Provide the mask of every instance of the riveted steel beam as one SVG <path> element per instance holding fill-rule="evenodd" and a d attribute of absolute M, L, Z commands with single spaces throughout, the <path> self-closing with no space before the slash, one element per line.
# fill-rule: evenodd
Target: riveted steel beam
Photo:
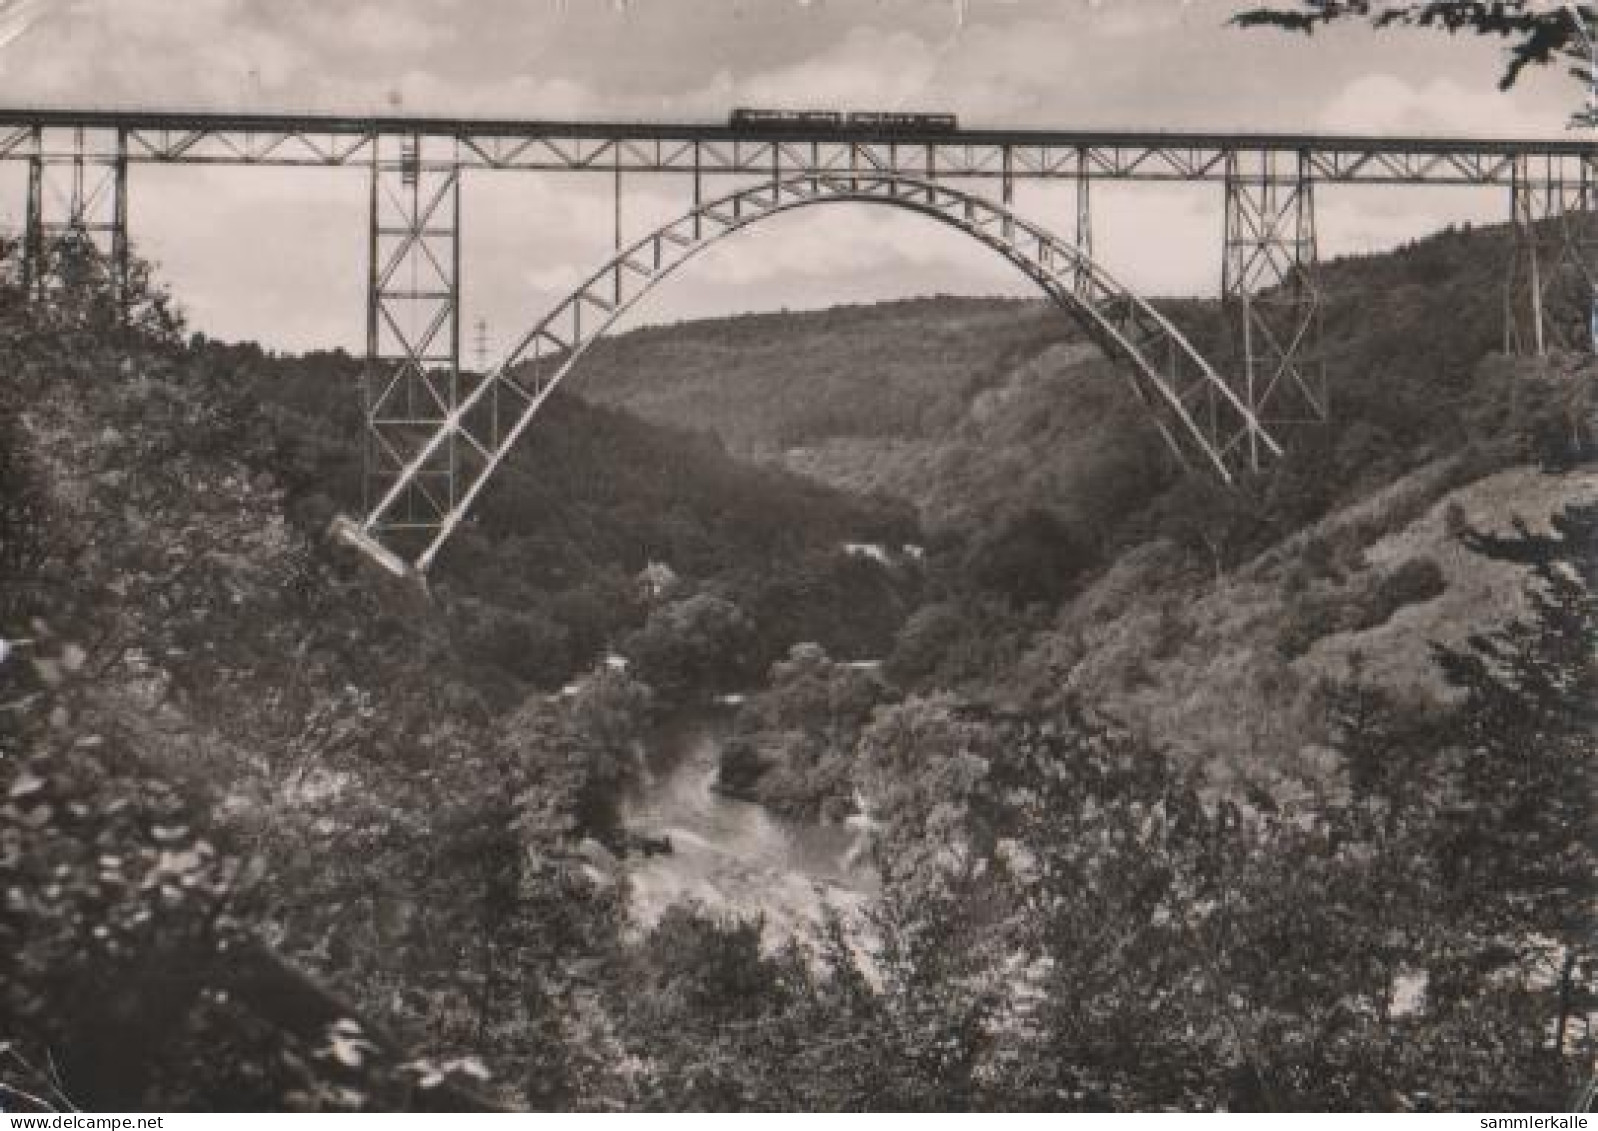
<path fill-rule="evenodd" d="M 1577 166 L 1598 161 L 1598 145 L 1574 139 L 1498 139 L 1188 132 L 962 129 L 931 135 L 885 127 L 840 133 L 827 130 L 770 132 L 715 123 L 641 123 L 286 114 L 243 114 L 0 107 L 0 159 L 27 159 L 27 132 L 36 128 L 57 134 L 79 128 L 124 132 L 133 163 L 258 164 L 365 167 L 374 149 L 406 136 L 454 146 L 463 169 L 669 172 L 788 177 L 853 169 L 941 179 L 994 177 L 1010 151 L 1014 178 L 1071 180 L 1085 167 L 1093 178 L 1168 181 L 1225 180 L 1228 155 L 1267 152 L 1283 157 L 1305 154 L 1316 183 L 1511 185 L 1516 156 L 1537 156 L 1548 175 L 1571 181 Z"/>

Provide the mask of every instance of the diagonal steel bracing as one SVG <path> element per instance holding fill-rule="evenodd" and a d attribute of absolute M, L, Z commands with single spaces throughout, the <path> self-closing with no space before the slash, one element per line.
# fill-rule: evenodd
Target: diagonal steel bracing
<path fill-rule="evenodd" d="M 1263 423 L 1273 425 L 1324 421 L 1329 411 L 1321 345 L 1321 299 L 1315 276 L 1317 252 L 1311 164 L 1308 154 L 1233 153 L 1226 160 L 1222 296 L 1237 343 L 1236 392 Z M 1250 451 L 1249 463 L 1256 468 L 1267 452 Z"/>
<path fill-rule="evenodd" d="M 367 542 L 399 524 L 395 516 L 445 462 L 459 471 L 458 492 L 412 565 L 424 572 L 545 403 L 587 349 L 660 282 L 708 246 L 764 218 L 799 207 L 834 201 L 866 201 L 916 211 L 959 229 L 1011 261 L 1059 305 L 1120 365 L 1131 387 L 1176 455 L 1187 463 L 1203 466 L 1224 480 L 1280 448 L 1247 405 L 1162 315 L 1114 280 L 1074 246 L 991 202 L 943 184 L 851 169 L 836 175 L 810 175 L 755 185 L 703 204 L 622 250 L 527 332 L 500 367 L 461 399 L 391 481 L 352 536 Z"/>
<path fill-rule="evenodd" d="M 365 494 L 368 500 L 384 497 L 403 479 L 404 489 L 385 515 L 384 531 L 433 530 L 456 504 L 460 466 L 457 437 L 453 434 L 422 463 L 415 462 L 422 445 L 449 417 L 461 399 L 460 339 L 460 172 L 451 149 L 412 135 L 388 139 L 372 149 L 369 209 L 369 264 L 367 330 Z"/>
<path fill-rule="evenodd" d="M 1163 181 L 1224 180 L 1228 155 L 1270 153 L 1285 161 L 1305 154 L 1316 183 L 1510 185 L 1516 156 L 1533 156 L 1568 180 L 1573 166 L 1593 160 L 1593 142 L 1568 138 L 1444 138 L 1242 133 L 1237 131 L 1157 132 L 1051 129 L 958 129 L 930 136 L 889 129 L 854 131 L 764 131 L 710 122 L 585 122 L 465 118 L 0 107 L 0 160 L 25 158 L 33 129 L 61 138 L 77 128 L 125 133 L 131 162 L 150 163 L 364 167 L 396 138 L 419 137 L 428 145 L 450 145 L 462 168 L 660 172 L 790 176 L 843 171 L 857 158 L 861 169 L 934 179 L 985 179 L 997 175 L 1008 151 L 1012 175 L 1019 179 L 1071 179 L 1085 169 L 1096 179 Z"/>
<path fill-rule="evenodd" d="M 1541 356 L 1551 349 L 1574 351 L 1598 351 L 1598 232 L 1593 165 L 1587 162 L 1571 167 L 1553 167 L 1533 156 L 1516 157 L 1511 192 L 1511 248 L 1505 290 L 1505 352 Z"/>

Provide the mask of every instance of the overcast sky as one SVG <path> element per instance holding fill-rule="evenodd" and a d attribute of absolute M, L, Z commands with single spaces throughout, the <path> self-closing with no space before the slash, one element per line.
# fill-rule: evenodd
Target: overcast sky
<path fill-rule="evenodd" d="M 1504 48 L 1497 42 L 1350 27 L 1310 38 L 1226 27 L 1233 4 L 1204 0 L 414 0 L 0 0 L 0 104 L 404 111 L 549 118 L 722 121 L 734 105 L 951 110 L 971 125 L 1313 130 L 1335 132 L 1559 136 L 1582 91 L 1553 71 L 1531 76 L 1508 95 L 1495 90 Z M 197 329 L 280 348 L 360 344 L 364 330 L 365 182 L 360 172 L 139 167 L 133 173 L 131 220 L 136 249 L 159 264 Z M 1028 286 L 1001 260 L 931 221 L 871 206 L 829 206 L 776 218 L 709 252 L 634 314 L 642 322 L 933 293 L 1026 294 Z M 491 349 L 502 345 L 598 265 L 611 242 L 609 179 L 567 175 L 476 174 L 465 189 L 465 319 L 488 321 Z M 1099 185 L 1094 198 L 1098 257 L 1112 273 L 1149 294 L 1210 293 L 1218 282 L 1220 188 Z M 1455 219 L 1500 220 L 1508 208 L 1503 192 L 1321 189 L 1322 253 L 1382 248 Z M 633 178 L 623 206 L 632 234 L 685 208 L 680 178 Z M 1073 215 L 1069 186 L 1021 186 L 1017 206 L 1043 224 L 1068 233 Z M 0 171 L 0 223 L 17 223 L 23 184 L 15 163 Z"/>

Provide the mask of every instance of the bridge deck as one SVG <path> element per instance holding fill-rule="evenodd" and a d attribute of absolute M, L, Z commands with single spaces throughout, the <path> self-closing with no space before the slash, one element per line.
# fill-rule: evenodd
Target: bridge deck
<path fill-rule="evenodd" d="M 128 162 L 313 166 L 367 165 L 392 159 L 385 141 L 414 138 L 423 163 L 476 169 L 665 172 L 759 176 L 884 171 L 935 177 L 1012 177 L 1018 179 L 1223 180 L 1229 170 L 1293 176 L 1301 170 L 1317 181 L 1337 183 L 1495 185 L 1589 182 L 1598 168 L 1598 140 L 1543 138 L 1376 137 L 1278 133 L 965 129 L 939 134 L 887 129 L 752 129 L 721 124 L 545 121 L 430 117 L 0 107 L 0 160 L 69 160 L 81 155 L 124 156 Z"/>

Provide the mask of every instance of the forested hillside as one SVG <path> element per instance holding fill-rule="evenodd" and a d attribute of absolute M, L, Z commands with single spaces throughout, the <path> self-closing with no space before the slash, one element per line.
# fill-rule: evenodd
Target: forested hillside
<path fill-rule="evenodd" d="M 1103 536 L 1111 515 L 1127 519 L 1171 481 L 1167 462 L 1116 373 L 1060 314 L 1039 301 L 932 299 L 787 316 L 759 316 L 637 331 L 597 347 L 571 386 L 584 398 L 627 406 L 652 420 L 713 426 L 729 445 L 843 486 L 884 490 L 915 502 L 931 526 L 971 533 L 996 517 L 1036 506 L 1087 519 Z M 1501 344 L 1503 264 L 1509 248 L 1502 228 L 1437 233 L 1388 255 L 1339 259 L 1322 266 L 1325 356 L 1334 410 L 1331 427 L 1292 433 L 1289 459 L 1269 490 L 1317 491 L 1319 498 L 1293 502 L 1321 513 L 1445 452 L 1500 435 L 1504 414 L 1559 416 L 1563 408 L 1516 394 L 1479 366 Z M 1159 302 L 1223 373 L 1234 361 L 1218 308 L 1212 302 Z M 1281 529 L 1294 529 L 1308 514 L 1301 507 Z"/>
<path fill-rule="evenodd" d="M 654 683 L 657 705 L 751 683 L 796 641 L 823 640 L 841 654 L 882 652 L 914 599 L 917 578 L 844 552 L 845 541 L 914 539 L 915 521 L 902 507 L 853 498 L 779 471 L 737 465 L 711 440 L 565 400 L 550 409 L 544 445 L 515 460 L 475 523 L 438 567 L 431 599 L 375 576 L 323 536 L 334 509 L 359 506 L 359 366 L 342 354 L 288 359 L 184 336 L 163 294 L 145 289 L 124 325 L 90 262 L 67 256 L 60 290 L 33 304 L 8 285 L 0 312 L 0 641 L 1 813 L 0 1028 L 21 1071 L 0 1073 L 0 1083 L 49 1103 L 115 1107 L 460 1103 L 445 1085 L 470 1084 L 488 1061 L 500 1095 L 520 1101 L 522 1081 L 498 1073 L 511 1046 L 468 1037 L 493 1025 L 507 970 L 496 923 L 520 932 L 539 901 L 538 936 L 504 943 L 539 952 L 549 984 L 570 993 L 566 959 L 589 930 L 617 945 L 613 880 L 583 878 L 580 843 L 629 850 L 614 813 L 651 705 L 649 690 L 606 667 L 606 652 L 623 650 Z M 556 701 L 540 693 L 597 669 L 581 694 Z M 647 589 L 635 575 L 653 561 L 670 581 Z M 329 976 L 344 998 L 302 980 L 304 972 Z M 49 1091 L 52 1060 L 65 1075 L 66 1096 Z M 399 1064 L 407 1044 L 438 1056 Z M 487 948 L 461 966 L 468 938 Z M 535 1085 L 563 1095 L 558 1075 Z"/>
<path fill-rule="evenodd" d="M 904 503 L 859 497 L 784 472 L 737 462 L 708 434 L 645 424 L 627 414 L 558 396 L 540 419 L 536 439 L 518 448 L 442 560 L 432 582 L 460 645 L 496 679 L 508 671 L 537 686 L 557 687 L 642 623 L 650 604 L 640 598 L 640 573 L 653 562 L 670 569 L 678 598 L 702 590 L 718 593 L 744 608 L 772 630 L 753 641 L 748 663 L 735 679 L 751 680 L 797 639 L 818 639 L 845 655 L 876 655 L 887 646 L 912 594 L 893 576 L 845 553 L 846 542 L 912 543 L 919 535 L 914 513 Z M 226 414 L 260 413 L 250 426 L 237 422 L 245 454 L 282 483 L 291 517 L 307 532 L 322 529 L 337 511 L 360 511 L 359 362 L 343 354 L 272 358 L 254 347 L 201 342 L 193 349 L 192 367 L 217 376 L 218 395 L 237 398 Z"/>
<path fill-rule="evenodd" d="M 1029 304 L 952 301 L 662 329 L 622 339 L 607 359 L 685 397 L 724 400 L 728 446 L 879 444 L 852 473 L 898 487 L 905 501 L 865 497 L 734 458 L 719 441 L 569 398 L 556 402 L 437 569 L 429 598 L 325 540 L 327 519 L 356 505 L 355 361 L 337 354 L 290 359 L 188 337 L 144 279 L 130 320 L 119 318 L 91 264 L 63 274 L 47 302 L 4 289 L 0 320 L 0 1041 L 7 1107 L 376 1109 L 484 1104 L 585 1109 L 1498 1110 L 1563 1105 L 1590 1071 L 1594 1009 L 1593 783 L 1598 510 L 1590 358 L 1501 359 L 1481 292 L 1495 234 L 1452 233 L 1386 258 L 1330 267 L 1335 422 L 1294 436 L 1287 460 L 1232 492 L 1172 469 L 1097 361 Z M 798 820 L 856 827 L 877 882 L 864 918 L 793 935 L 685 902 L 642 924 L 629 901 L 630 861 L 674 846 L 621 815 L 663 726 L 715 700 L 732 716 L 715 765 L 717 787 Z M 874 356 L 887 374 L 877 394 L 846 359 Z M 1180 307 L 1198 338 L 1216 332 L 1213 310 Z M 734 396 L 744 365 L 769 398 Z M 912 451 L 920 484 L 888 465 Z"/>
<path fill-rule="evenodd" d="M 1056 321 L 1040 308 L 1002 300 L 935 298 L 813 312 L 751 315 L 639 330 L 597 343 L 574 378 L 584 398 L 627 405 L 646 418 L 712 429 L 739 452 L 790 448 L 837 437 L 926 438 L 944 435 L 963 415 L 970 398 L 995 383 L 1010 365 L 1062 336 Z"/>

